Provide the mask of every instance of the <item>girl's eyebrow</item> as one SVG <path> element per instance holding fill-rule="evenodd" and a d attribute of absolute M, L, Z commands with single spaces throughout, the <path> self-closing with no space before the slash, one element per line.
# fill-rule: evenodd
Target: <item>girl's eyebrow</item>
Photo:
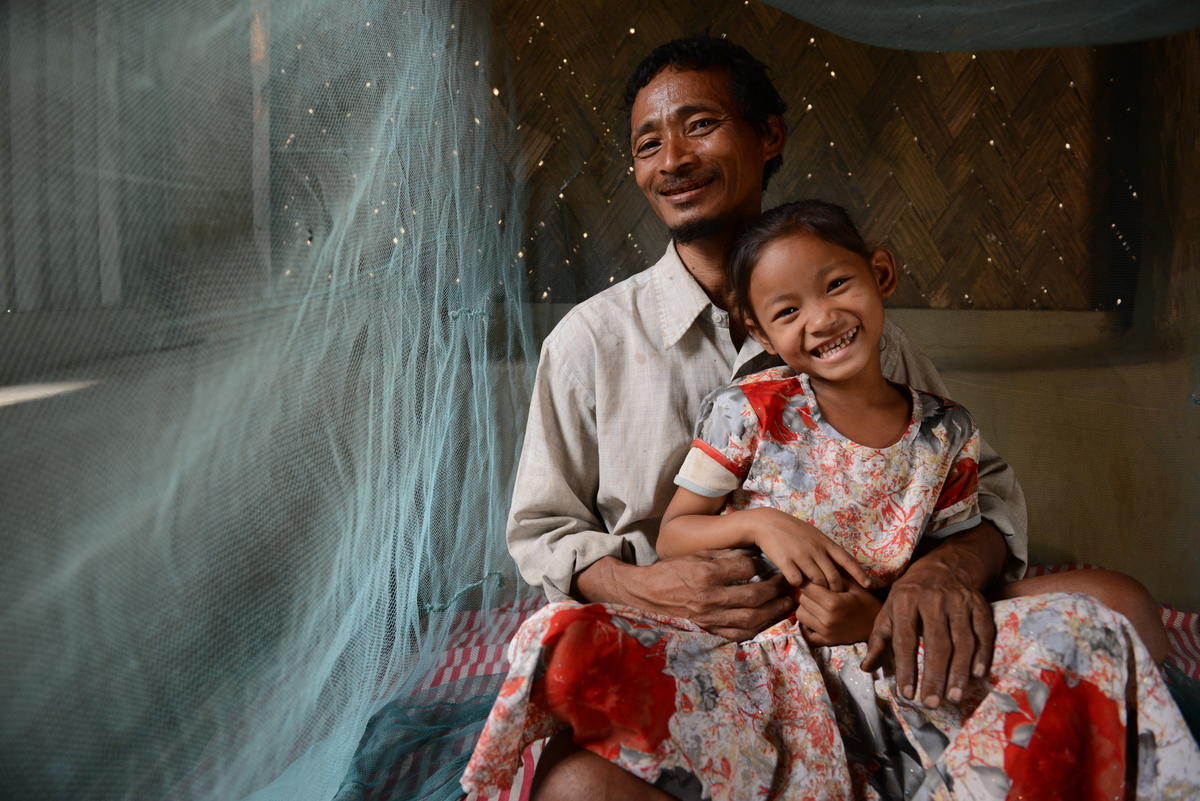
<path fill-rule="evenodd" d="M 843 258 L 838 258 L 817 269 L 814 277 L 817 282 L 823 281 L 829 274 L 853 263 L 850 259 Z M 789 300 L 802 294 L 804 290 L 798 291 L 791 288 L 779 292 L 766 299 L 763 305 L 768 306 Z"/>
<path fill-rule="evenodd" d="M 835 271 L 839 268 L 854 264 L 848 259 L 839 257 L 823 266 L 817 270 L 816 275 L 819 278 L 823 278 L 830 273 Z"/>

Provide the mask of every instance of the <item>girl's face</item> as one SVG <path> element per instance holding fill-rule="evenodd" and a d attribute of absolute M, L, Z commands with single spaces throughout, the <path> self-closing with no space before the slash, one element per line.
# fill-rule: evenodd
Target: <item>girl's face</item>
<path fill-rule="evenodd" d="M 791 367 L 823 381 L 835 382 L 854 378 L 870 367 L 879 371 L 879 346 L 884 320 L 883 299 L 895 291 L 896 273 L 894 258 L 888 250 L 878 248 L 867 258 L 804 231 L 775 239 L 764 247 L 750 277 L 749 299 L 758 322 L 747 320 L 748 329 L 768 352 L 779 356 Z"/>

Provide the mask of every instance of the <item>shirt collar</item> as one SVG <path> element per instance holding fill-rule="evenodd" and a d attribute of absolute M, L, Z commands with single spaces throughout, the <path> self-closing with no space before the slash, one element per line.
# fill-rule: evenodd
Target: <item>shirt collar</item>
<path fill-rule="evenodd" d="M 662 258 L 654 265 L 651 279 L 657 298 L 660 329 L 664 348 L 669 349 L 686 333 L 705 309 L 715 309 L 708 296 L 684 265 L 675 248 L 674 242 L 670 241 Z"/>

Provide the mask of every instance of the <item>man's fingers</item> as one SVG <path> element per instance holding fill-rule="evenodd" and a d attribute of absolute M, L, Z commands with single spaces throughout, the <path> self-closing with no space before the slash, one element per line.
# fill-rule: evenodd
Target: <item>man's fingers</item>
<path fill-rule="evenodd" d="M 944 612 L 922 615 L 922 635 L 924 642 L 924 652 L 920 699 L 927 706 L 936 708 L 944 697 L 947 673 L 954 645 Z"/>
<path fill-rule="evenodd" d="M 784 618 L 792 611 L 794 603 L 789 596 L 773 597 L 763 606 L 755 608 L 729 608 L 713 615 L 703 622 L 697 621 L 705 630 L 731 640 L 742 641 L 750 638 L 768 626 Z"/>
<path fill-rule="evenodd" d="M 761 607 L 789 591 L 784 575 L 778 574 L 762 581 L 714 587 L 707 594 L 709 608 L 718 610 Z"/>
<path fill-rule="evenodd" d="M 977 645 L 977 638 L 974 630 L 971 607 L 957 606 L 950 611 L 950 622 L 953 651 L 949 667 L 946 696 L 951 702 L 957 703 L 961 700 L 969 678 Z"/>
<path fill-rule="evenodd" d="M 896 685 L 904 697 L 911 699 L 915 696 L 917 637 L 916 619 L 917 615 L 915 610 L 909 610 L 907 614 L 899 614 L 893 607 L 892 614 L 893 627 L 891 642 Z"/>
<path fill-rule="evenodd" d="M 709 551 L 704 553 L 711 556 L 706 561 L 709 573 L 715 584 L 735 584 L 750 581 L 758 572 L 758 565 L 752 554 L 745 549 L 734 549 L 719 551 Z"/>
<path fill-rule="evenodd" d="M 993 611 L 990 604 L 980 599 L 979 603 L 972 605 L 972 621 L 977 643 L 975 650 L 971 674 L 977 678 L 981 678 L 986 675 L 991 666 L 996 632 Z"/>
<path fill-rule="evenodd" d="M 861 670 L 871 672 L 881 666 L 884 658 L 887 653 L 891 638 L 892 625 L 891 620 L 885 608 L 877 618 L 873 629 L 868 640 L 868 651 L 860 665 Z"/>

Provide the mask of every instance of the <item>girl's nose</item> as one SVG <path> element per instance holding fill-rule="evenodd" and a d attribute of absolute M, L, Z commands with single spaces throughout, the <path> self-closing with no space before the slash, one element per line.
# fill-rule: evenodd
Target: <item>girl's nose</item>
<path fill-rule="evenodd" d="M 832 332 L 836 329 L 838 322 L 838 316 L 832 306 L 822 303 L 818 303 L 813 307 L 808 326 L 810 333 L 814 336 L 822 336 Z"/>

